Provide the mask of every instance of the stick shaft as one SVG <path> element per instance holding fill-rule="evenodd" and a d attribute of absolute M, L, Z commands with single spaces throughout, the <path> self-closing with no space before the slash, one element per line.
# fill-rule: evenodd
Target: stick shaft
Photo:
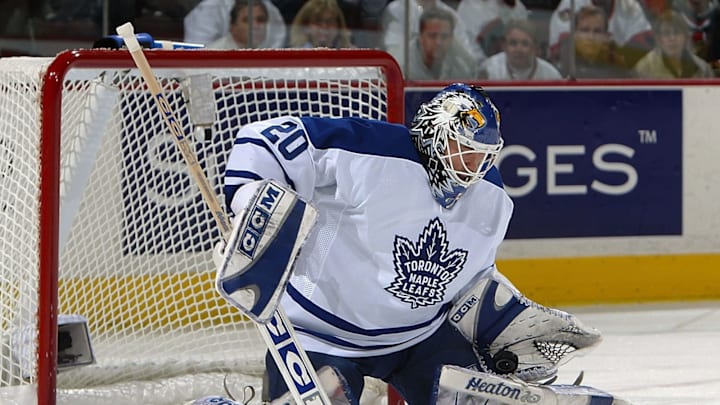
<path fill-rule="evenodd" d="M 330 400 L 319 384 L 319 379 L 306 354 L 296 339 L 294 329 L 281 307 L 278 307 L 272 321 L 267 324 L 256 324 L 291 393 L 298 404 L 315 405 L 331 405 Z M 227 217 L 221 207 L 212 188 L 187 139 L 181 125 L 170 106 L 158 81 L 145 55 L 134 34 L 134 29 L 129 22 L 117 28 L 118 34 L 122 36 L 133 60 L 145 81 L 166 123 L 172 134 L 194 180 L 200 189 L 202 196 L 212 213 L 225 241 L 231 231 Z"/>
<path fill-rule="evenodd" d="M 147 60 L 134 34 L 130 37 L 125 37 L 126 32 L 117 32 L 124 38 L 132 57 L 160 111 L 188 167 L 190 173 L 199 188 L 203 198 L 211 212 L 224 238 L 230 231 L 229 222 L 208 180 L 189 143 L 181 125 L 165 96 L 161 86 Z"/>

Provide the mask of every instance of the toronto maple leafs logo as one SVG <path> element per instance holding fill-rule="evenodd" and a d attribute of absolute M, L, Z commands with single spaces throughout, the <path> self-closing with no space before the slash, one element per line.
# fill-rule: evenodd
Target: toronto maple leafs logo
<path fill-rule="evenodd" d="M 466 261 L 468 251 L 461 249 L 449 250 L 447 239 L 447 233 L 439 218 L 434 218 L 424 229 L 416 243 L 404 237 L 396 235 L 393 253 L 395 270 L 397 275 L 392 284 L 385 289 L 401 300 L 410 304 L 413 309 L 422 306 L 428 306 L 442 301 L 448 284 L 453 280 L 462 269 Z"/>

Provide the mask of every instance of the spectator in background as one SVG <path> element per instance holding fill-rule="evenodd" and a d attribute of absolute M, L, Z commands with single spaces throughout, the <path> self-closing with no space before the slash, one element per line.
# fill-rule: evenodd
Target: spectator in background
<path fill-rule="evenodd" d="M 267 37 L 267 31 L 268 13 L 264 3 L 260 1 L 242 0 L 236 0 L 230 12 L 230 26 L 228 34 L 209 44 L 207 48 L 214 49 L 228 49 L 259 48 L 263 45 Z"/>
<path fill-rule="evenodd" d="M 408 79 L 417 80 L 454 80 L 471 79 L 476 76 L 475 63 L 474 58 L 468 53 L 466 48 L 457 43 L 454 38 L 454 28 L 455 20 L 452 14 L 446 10 L 438 8 L 430 8 L 423 11 L 419 20 L 419 32 L 411 42 L 409 50 L 409 67 L 403 67 L 401 55 L 393 55 L 400 63 Z"/>
<path fill-rule="evenodd" d="M 292 22 L 290 34 L 290 47 L 299 48 L 315 48 L 319 47 L 330 48 L 349 48 L 354 47 L 350 40 L 350 33 L 347 28 L 343 14 L 335 0 L 308 0 L 299 11 Z"/>
<path fill-rule="evenodd" d="M 679 11 L 684 16 L 690 30 L 692 47 L 695 54 L 699 56 L 716 68 L 720 67 L 720 31 L 720 7 L 715 0 L 679 0 L 675 5 L 675 9 Z"/>
<path fill-rule="evenodd" d="M 453 38 L 456 43 L 465 48 L 478 63 L 487 58 L 482 50 L 470 51 L 473 49 L 467 36 L 467 30 L 455 11 L 452 7 L 440 0 L 408 0 L 410 6 L 408 18 L 409 24 L 409 36 L 406 40 L 405 21 L 405 0 L 395 0 L 388 4 L 382 16 L 383 36 L 383 48 L 397 58 L 402 64 L 404 57 L 406 43 L 410 43 L 418 36 L 420 17 L 423 11 L 432 8 L 437 8 L 452 14 L 454 21 Z"/>
<path fill-rule="evenodd" d="M 625 78 L 632 77 L 632 72 L 626 65 L 622 56 L 617 51 L 617 45 L 613 42 L 609 32 L 607 14 L 599 7 L 588 5 L 579 9 L 575 16 L 575 36 L 574 41 L 565 41 L 561 50 L 559 69 L 563 77 L 580 78 Z M 574 61 L 571 59 L 574 50 Z"/>
<path fill-rule="evenodd" d="M 559 72 L 552 64 L 538 56 L 538 47 L 534 23 L 528 20 L 511 20 L 506 24 L 504 38 L 503 51 L 489 58 L 481 64 L 479 78 L 494 80 L 549 80 L 562 78 Z"/>
<path fill-rule="evenodd" d="M 377 48 L 381 47 L 381 35 L 380 20 L 383 12 L 387 4 L 387 0 L 339 0 L 337 2 L 343 13 L 348 28 L 351 32 L 351 42 L 359 47 L 368 48 Z M 286 24 L 290 26 L 301 7 L 305 4 L 307 0 L 271 0 L 280 11 Z"/>
<path fill-rule="evenodd" d="M 567 41 L 570 34 L 570 17 L 583 6 L 594 5 L 604 10 L 608 17 L 608 31 L 621 49 L 623 56 L 627 62 L 631 66 L 653 47 L 652 28 L 638 0 L 562 0 L 551 16 L 549 31 L 549 47 L 550 59 L 554 62 L 558 61 L 562 42 Z M 571 1 L 574 1 L 574 9 L 571 11 Z"/>
<path fill-rule="evenodd" d="M 226 35 L 230 28 L 230 12 L 236 0 L 202 0 L 184 17 L 184 38 L 185 42 L 208 44 Z M 255 0 L 263 3 L 267 11 L 268 17 L 268 23 L 266 41 L 259 47 L 268 48 L 280 48 L 285 47 L 287 28 L 278 9 L 268 0 Z"/>
<path fill-rule="evenodd" d="M 502 51 L 502 39 L 504 31 L 504 25 L 510 20 L 528 20 L 528 12 L 521 0 L 461 0 L 457 8 L 457 13 L 464 26 L 467 30 L 466 34 L 474 52 L 479 52 L 480 48 L 488 57 Z"/>
<path fill-rule="evenodd" d="M 682 15 L 674 11 L 667 11 L 656 19 L 654 30 L 657 46 L 646 55 L 636 64 L 634 69 L 638 77 L 660 79 L 689 78 L 713 78 L 713 72 L 710 65 L 691 51 L 690 31 Z"/>

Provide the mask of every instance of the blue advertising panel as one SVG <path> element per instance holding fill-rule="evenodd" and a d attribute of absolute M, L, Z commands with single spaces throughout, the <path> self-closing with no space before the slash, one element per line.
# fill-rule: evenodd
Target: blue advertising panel
<path fill-rule="evenodd" d="M 508 238 L 540 238 L 675 235 L 682 234 L 682 89 L 640 89 L 559 88 L 543 90 L 489 90 L 501 114 L 501 128 L 506 144 L 498 164 L 506 189 L 515 202 L 515 209 L 508 233 Z M 436 92 L 423 89 L 406 91 L 406 119 L 409 124 L 420 103 L 432 97 Z"/>

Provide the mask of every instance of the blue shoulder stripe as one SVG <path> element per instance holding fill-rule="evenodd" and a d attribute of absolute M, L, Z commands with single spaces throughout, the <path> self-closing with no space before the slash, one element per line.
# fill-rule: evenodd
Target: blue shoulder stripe
<path fill-rule="evenodd" d="M 268 152 L 276 161 L 283 172 L 283 175 L 287 184 L 293 189 L 295 189 L 295 185 L 279 160 L 268 145 L 261 140 L 250 138 L 237 138 L 234 142 L 235 145 L 251 144 L 254 145 L 259 146 L 268 151 Z M 226 169 L 225 177 L 235 177 L 246 178 L 250 180 L 259 180 L 263 178 L 257 174 L 252 172 Z M 225 185 L 223 191 L 225 198 L 225 208 L 227 212 L 231 212 L 231 202 L 237 189 L 242 185 Z"/>
<path fill-rule="evenodd" d="M 362 154 L 400 158 L 419 162 L 419 156 L 416 149 L 412 143 L 409 130 L 404 126 L 381 121 L 356 118 L 333 118 L 303 117 L 301 120 L 307 131 L 308 138 L 317 149 L 329 149 L 334 148 Z"/>
<path fill-rule="evenodd" d="M 262 180 L 261 176 L 253 172 L 241 170 L 226 170 L 225 175 L 226 178 L 230 177 L 240 179 L 247 179 L 248 182 L 253 181 Z M 223 188 L 223 193 L 225 197 L 225 204 L 226 210 L 229 214 L 231 211 L 231 202 L 234 195 L 238 188 L 247 183 L 246 181 L 245 183 L 231 185 L 225 184 Z"/>

